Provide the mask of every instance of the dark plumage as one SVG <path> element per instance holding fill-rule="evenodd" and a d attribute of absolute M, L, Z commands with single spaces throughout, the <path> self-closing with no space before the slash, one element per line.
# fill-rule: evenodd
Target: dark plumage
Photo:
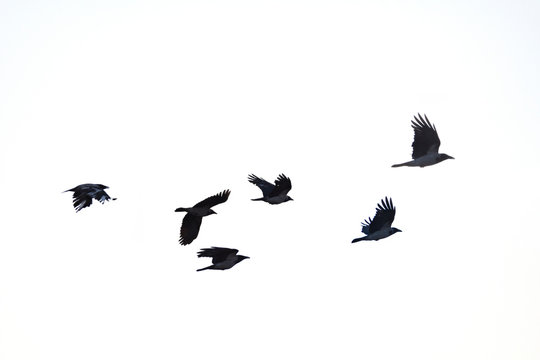
<path fill-rule="evenodd" d="M 92 199 L 96 199 L 103 204 L 106 200 L 107 201 L 111 200 L 110 196 L 104 191 L 109 187 L 101 184 L 92 184 L 88 183 L 86 184 L 82 184 L 71 189 L 65 191 L 63 192 L 73 191 L 73 205 L 76 211 L 77 212 L 86 207 L 89 207 L 92 203 Z M 112 200 L 116 200 L 116 198 L 112 198 Z"/>
<path fill-rule="evenodd" d="M 278 204 L 289 201 L 293 199 L 286 194 L 291 190 L 292 186 L 291 180 L 283 174 L 280 174 L 275 181 L 274 185 L 265 180 L 254 175 L 250 174 L 248 177 L 248 181 L 261 189 L 264 197 L 253 199 L 251 200 L 256 201 L 264 201 L 271 204 Z"/>
<path fill-rule="evenodd" d="M 411 167 L 416 166 L 423 167 L 433 165 L 448 159 L 455 159 L 447 154 L 439 153 L 438 151 L 441 143 L 437 132 L 435 126 L 430 123 L 426 115 L 425 114 L 423 119 L 419 113 L 418 118 L 415 116 L 412 122 L 412 126 L 414 130 L 414 140 L 412 144 L 413 150 L 412 156 L 413 160 L 408 162 L 392 165 L 392 167 L 410 166 Z"/>
<path fill-rule="evenodd" d="M 245 259 L 249 259 L 249 257 L 241 255 L 237 255 L 238 251 L 237 249 L 224 248 L 218 247 L 209 248 L 201 249 L 198 253 L 198 258 L 205 257 L 211 257 L 213 265 L 203 268 L 197 270 L 197 271 L 208 270 L 206 269 L 224 270 L 232 268 L 235 265 Z"/>
<path fill-rule="evenodd" d="M 177 208 L 174 212 L 187 212 L 183 219 L 180 234 L 180 244 L 185 245 L 190 244 L 193 240 L 197 238 L 202 221 L 202 217 L 217 213 L 210 209 L 216 205 L 223 203 L 227 200 L 230 194 L 230 190 L 226 190 L 202 201 L 189 208 Z"/>
<path fill-rule="evenodd" d="M 386 196 L 377 207 L 376 214 L 373 219 L 370 218 L 362 223 L 362 232 L 367 235 L 361 238 L 357 238 L 352 241 L 353 243 L 365 240 L 379 240 L 387 237 L 397 232 L 402 232 L 399 229 L 391 227 L 396 211 L 391 198 L 389 200 Z"/>

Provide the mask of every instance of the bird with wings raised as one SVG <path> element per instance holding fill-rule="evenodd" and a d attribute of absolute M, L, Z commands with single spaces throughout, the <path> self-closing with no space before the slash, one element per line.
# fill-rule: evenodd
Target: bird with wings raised
<path fill-rule="evenodd" d="M 111 200 L 111 197 L 104 191 L 109 187 L 101 184 L 94 184 L 88 183 L 79 185 L 71 189 L 65 191 L 63 192 L 73 191 L 73 205 L 77 213 L 78 212 L 85 207 L 89 207 L 92 203 L 92 199 L 96 199 L 102 204 L 106 201 Z M 113 197 L 112 200 L 117 200 Z"/>
<path fill-rule="evenodd" d="M 412 144 L 413 151 L 412 156 L 413 160 L 408 162 L 392 165 L 392 167 L 399 167 L 404 166 L 415 167 L 423 167 L 433 165 L 448 159 L 454 159 L 453 157 L 443 153 L 438 152 L 441 143 L 435 126 L 430 123 L 426 115 L 425 114 L 423 119 L 419 113 L 417 119 L 416 115 L 412 121 L 412 126 L 414 130 L 414 140 Z"/>
<path fill-rule="evenodd" d="M 377 207 L 376 214 L 373 219 L 369 218 L 362 223 L 362 231 L 366 236 L 354 239 L 352 243 L 369 240 L 379 240 L 387 237 L 397 232 L 402 232 L 399 229 L 391 227 L 393 221 L 395 217 L 396 209 L 393 204 L 392 199 L 385 197 Z"/>
<path fill-rule="evenodd" d="M 292 187 L 291 180 L 283 174 L 280 174 L 275 181 L 275 185 L 269 182 L 252 174 L 248 175 L 248 181 L 253 184 L 257 186 L 263 192 L 263 197 L 254 199 L 251 200 L 256 201 L 264 201 L 270 204 L 278 204 L 292 200 L 293 200 L 288 194 Z"/>
<path fill-rule="evenodd" d="M 210 208 L 216 205 L 223 203 L 227 200 L 230 194 L 230 190 L 226 190 L 215 195 L 211 196 L 189 208 L 185 208 L 181 207 L 176 209 L 175 212 L 187 212 L 182 222 L 180 233 L 180 244 L 187 245 L 197 238 L 199 232 L 203 217 L 217 213 Z"/>
<path fill-rule="evenodd" d="M 197 254 L 199 258 L 206 257 L 211 257 L 213 265 L 203 268 L 196 270 L 199 271 L 210 269 L 219 270 L 224 270 L 232 268 L 233 266 L 246 259 L 249 259 L 249 257 L 241 255 L 237 255 L 238 251 L 237 249 L 224 248 L 220 247 L 214 247 L 210 248 L 201 249 Z"/>

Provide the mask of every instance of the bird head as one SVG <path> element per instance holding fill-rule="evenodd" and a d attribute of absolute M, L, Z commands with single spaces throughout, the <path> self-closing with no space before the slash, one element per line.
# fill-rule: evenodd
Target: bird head
<path fill-rule="evenodd" d="M 391 230 L 391 234 L 397 233 L 398 232 L 402 232 L 400 229 L 392 227 Z"/>
<path fill-rule="evenodd" d="M 441 162 L 448 159 L 455 159 L 451 156 L 443 153 L 439 154 L 438 153 L 437 159 L 437 163 L 440 162 Z"/>
<path fill-rule="evenodd" d="M 250 259 L 248 256 L 238 255 L 238 262 L 240 262 L 246 259 Z"/>

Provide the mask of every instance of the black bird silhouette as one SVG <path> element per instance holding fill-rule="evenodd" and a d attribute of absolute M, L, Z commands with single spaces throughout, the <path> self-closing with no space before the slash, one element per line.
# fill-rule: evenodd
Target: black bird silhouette
<path fill-rule="evenodd" d="M 101 184 L 92 184 L 88 183 L 79 185 L 71 189 L 65 191 L 63 192 L 73 191 L 73 205 L 77 213 L 78 212 L 85 207 L 89 207 L 92 203 L 92 199 L 96 199 L 103 204 L 106 200 L 107 201 L 111 200 L 110 196 L 104 191 L 109 187 Z M 116 198 L 112 198 L 112 200 L 116 200 Z"/>
<path fill-rule="evenodd" d="M 249 257 L 241 255 L 237 255 L 238 251 L 237 249 L 224 248 L 218 247 L 214 247 L 202 249 L 198 252 L 198 258 L 205 257 L 211 257 L 213 265 L 203 268 L 197 270 L 197 271 L 208 270 L 206 269 L 223 270 L 230 269 L 235 265 L 245 259 L 249 259 Z"/>
<path fill-rule="evenodd" d="M 441 143 L 438 135 L 435 126 L 430 123 L 426 115 L 423 117 L 419 114 L 413 118 L 417 121 L 412 120 L 412 126 L 414 130 L 414 140 L 412 144 L 413 150 L 412 156 L 413 160 L 408 162 L 392 165 L 392 167 L 396 167 L 407 166 L 412 167 L 416 166 L 423 167 L 433 165 L 448 159 L 454 159 L 453 157 L 443 153 L 438 152 Z"/>
<path fill-rule="evenodd" d="M 225 190 L 202 201 L 189 208 L 177 208 L 174 212 L 187 212 L 183 219 L 180 234 L 180 244 L 185 245 L 190 244 L 193 240 L 197 238 L 203 217 L 213 214 L 217 214 L 211 208 L 216 205 L 223 203 L 227 200 L 230 194 L 230 190 Z"/>
<path fill-rule="evenodd" d="M 396 211 L 391 198 L 389 200 L 386 196 L 378 205 L 376 213 L 373 220 L 370 218 L 362 223 L 362 232 L 367 235 L 365 237 L 353 239 L 352 243 L 367 240 L 379 240 L 387 237 L 397 232 L 402 232 L 399 229 L 391 227 Z"/>
<path fill-rule="evenodd" d="M 287 195 L 292 187 L 291 180 L 283 174 L 280 174 L 275 181 L 275 186 L 267 181 L 252 174 L 248 175 L 248 181 L 261 189 L 263 196 L 262 198 L 252 199 L 254 201 L 264 201 L 271 204 L 278 204 L 289 201 L 293 199 Z"/>

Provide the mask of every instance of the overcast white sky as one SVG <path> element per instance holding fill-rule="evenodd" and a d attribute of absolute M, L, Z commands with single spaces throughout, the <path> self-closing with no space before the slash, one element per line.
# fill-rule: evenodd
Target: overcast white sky
<path fill-rule="evenodd" d="M 0 5 L 0 242 L 0 359 L 7 359 L 267 359 L 540 359 L 540 246 L 536 226 L 538 219 L 540 152 L 539 2 L 535 1 L 430 1 L 108 1 L 3 1 Z M 430 168 L 389 168 L 392 164 L 409 160 L 413 133 L 409 122 L 418 111 L 435 123 L 442 141 L 441 150 L 457 158 Z M 175 207 L 188 206 L 225 189 L 232 189 L 229 201 L 215 208 L 218 214 L 204 219 L 199 237 L 188 247 L 177 244 L 182 215 L 174 212 Z M 394 225 L 404 231 L 382 241 L 350 244 L 360 233 L 362 220 L 372 215 L 383 196 L 391 196 L 398 210 Z M 292 202 L 276 206 L 249 201 L 261 193 L 245 179 L 250 172 L 272 181 L 282 172 L 293 179 Z M 74 212 L 67 189 L 86 182 L 106 183 L 116 201 Z M 195 272 L 211 261 L 195 257 L 200 247 L 231 246 L 250 258 L 228 271 Z"/>

